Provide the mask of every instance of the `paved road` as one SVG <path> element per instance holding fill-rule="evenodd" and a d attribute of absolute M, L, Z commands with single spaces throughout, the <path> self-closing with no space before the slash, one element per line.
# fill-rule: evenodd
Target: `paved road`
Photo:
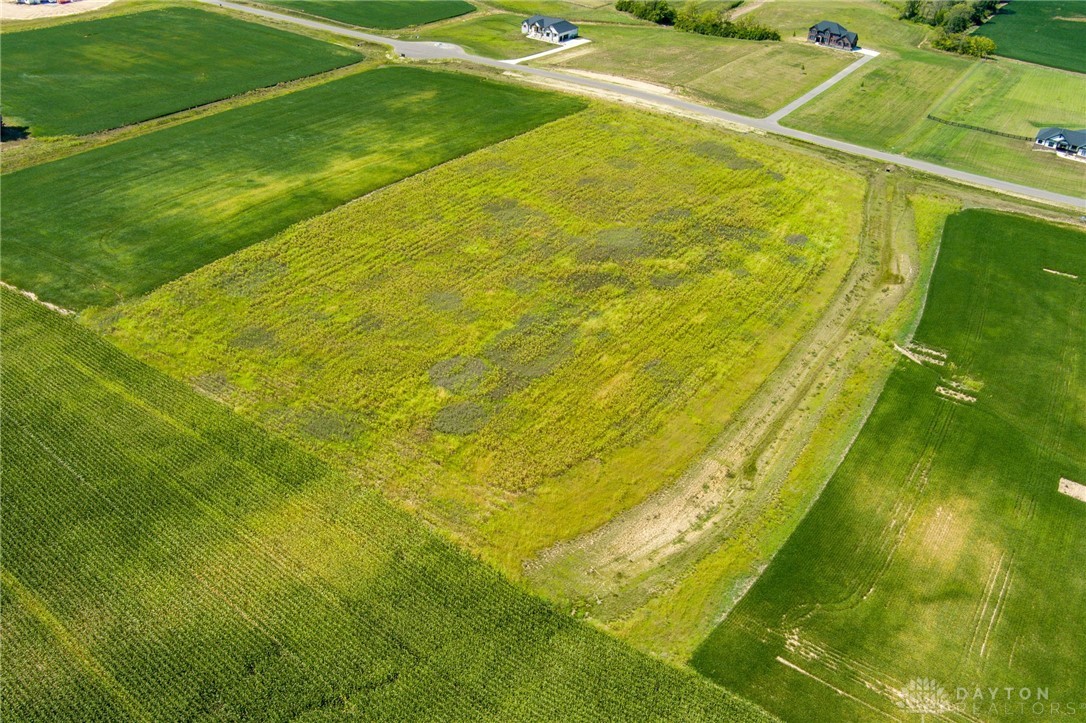
<path fill-rule="evenodd" d="M 329 23 L 239 4 L 223 0 L 200 0 L 205 3 L 364 41 L 389 46 L 406 58 L 433 60 L 442 59 L 456 59 L 555 81 L 572 89 L 581 88 L 598 91 L 680 110 L 687 114 L 726 121 L 847 153 L 917 170 L 964 183 L 1046 202 L 1073 207 L 1086 213 L 1086 199 L 1057 193 L 954 169 L 923 161 L 781 126 L 773 116 L 762 119 L 749 117 L 713 108 L 667 95 L 546 69 L 519 65 L 469 54 L 457 45 L 447 43 L 408 41 L 389 38 Z M 869 57 L 858 61 L 830 81 L 835 82 L 868 61 Z M 828 85 L 824 84 L 811 93 L 824 91 Z"/>

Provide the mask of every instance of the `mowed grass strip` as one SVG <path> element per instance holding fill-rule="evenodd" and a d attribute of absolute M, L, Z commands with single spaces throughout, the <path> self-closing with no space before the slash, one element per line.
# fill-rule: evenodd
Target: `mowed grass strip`
<path fill-rule="evenodd" d="M 1086 623 L 1080 613 L 1086 603 L 1086 579 L 1080 574 L 1086 550 L 1086 503 L 1058 493 L 1059 479 L 1086 480 L 1086 233 L 1024 217 L 971 209 L 948 219 L 924 315 L 915 336 L 923 364 L 902 358 L 853 448 L 811 512 L 736 609 L 693 656 L 695 668 L 788 719 L 801 719 L 812 710 L 835 720 L 882 720 L 883 714 L 900 715 L 910 680 L 936 680 L 960 713 L 987 720 L 1020 720 L 1022 715 L 1056 719 L 1080 704 L 1086 678 Z M 972 698 L 976 689 L 999 689 L 998 697 Z M 1028 702 L 1018 697 L 1022 687 L 1032 690 Z M 965 701 L 956 697 L 959 686 L 969 692 Z"/>
<path fill-rule="evenodd" d="M 4 280 L 69 308 L 108 304 L 149 290 L 225 254 L 272 235 L 296 221 L 320 213 L 381 186 L 582 108 L 582 101 L 457 74 L 395 66 L 362 73 L 6 175 L 3 179 Z"/>
<path fill-rule="evenodd" d="M 347 24 L 377 29 L 394 29 L 430 23 L 470 13 L 475 10 L 475 6 L 464 0 L 260 0 L 261 4 L 277 6 L 284 9 L 322 17 Z"/>
<path fill-rule="evenodd" d="M 533 598 L 387 503 L 220 406 L 126 356 L 90 332 L 11 291 L 0 290 L 5 342 L 2 366 L 3 474 L 3 503 L 4 718 L 18 721 L 155 720 L 766 720 L 765 713 L 695 675 L 664 666 Z"/>
<path fill-rule="evenodd" d="M 823 308 L 856 251 L 865 182 L 845 169 L 697 124 L 625 110 L 595 107 L 395 185 L 193 273 L 143 299 L 95 317 L 124 346 L 361 476 L 519 575 L 522 562 L 550 544 L 589 531 L 676 479 L 707 447 Z"/>
<path fill-rule="evenodd" d="M 998 55 L 1086 74 L 1086 53 L 1083 49 L 1086 38 L 1086 0 L 1016 0 L 1002 8 L 992 19 L 977 30 L 978 34 L 987 36 L 996 42 Z"/>
<path fill-rule="evenodd" d="M 123 126 L 360 61 L 363 57 L 357 51 L 281 30 L 198 9 L 175 7 L 44 28 L 3 34 L 3 62 L 0 74 L 3 86 L 3 112 L 7 125 L 27 123 L 33 136 L 80 135 Z"/>

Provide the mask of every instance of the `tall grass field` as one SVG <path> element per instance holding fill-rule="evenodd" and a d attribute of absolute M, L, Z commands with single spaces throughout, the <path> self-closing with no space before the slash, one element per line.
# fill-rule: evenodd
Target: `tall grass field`
<path fill-rule="evenodd" d="M 0 80 L 4 89 L 2 105 L 6 125 L 27 124 L 34 136 L 81 135 L 123 126 L 360 61 L 362 57 L 357 51 L 292 33 L 198 9 L 173 7 L 39 29 L 4 33 Z"/>
<path fill-rule="evenodd" d="M 856 253 L 865 183 L 846 169 L 687 122 L 617 109 L 594 107 L 395 185 L 192 273 L 141 300 L 93 317 L 125 347 L 342 466 L 452 533 L 514 574 L 539 549 L 594 528 L 676 478 L 715 439 L 732 414 L 819 315 Z"/>
<path fill-rule="evenodd" d="M 65 308 L 106 305 L 147 291 L 223 255 L 273 235 L 294 222 L 325 211 L 379 187 L 579 109 L 583 102 L 462 74 L 392 66 L 358 74 L 182 124 L 3 176 L 4 280 Z"/>
<path fill-rule="evenodd" d="M 136 362 L 85 329 L 13 292 L 0 290 L 4 332 L 2 411 L 4 436 L 0 592 L 3 608 L 4 674 L 0 685 L 6 721 L 239 720 L 765 720 L 764 712 L 690 673 L 664 666 L 533 598 L 358 485 L 184 386 Z"/>
<path fill-rule="evenodd" d="M 1085 579 L 1081 573 L 1086 549 L 1086 502 L 1060 492 L 1061 479 L 1084 483 L 1086 470 L 1086 233 L 1024 217 L 971 209 L 948 218 L 927 304 L 908 357 L 902 356 L 863 431 L 814 508 L 749 593 L 693 656 L 694 668 L 787 719 L 803 720 L 813 712 L 836 720 L 874 720 L 920 712 L 974 720 L 1058 719 L 1080 711 L 1086 683 Z M 927 688 L 939 707 L 917 711 L 917 697 Z"/>

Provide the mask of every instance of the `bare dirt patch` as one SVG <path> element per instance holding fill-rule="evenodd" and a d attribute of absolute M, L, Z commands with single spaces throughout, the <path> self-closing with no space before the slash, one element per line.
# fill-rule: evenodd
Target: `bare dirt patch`
<path fill-rule="evenodd" d="M 1066 478 L 1059 479 L 1059 492 L 1066 495 L 1083 502 L 1086 502 L 1086 485 L 1078 483 Z"/>
<path fill-rule="evenodd" d="M 74 0 L 70 3 L 62 4 L 24 5 L 16 4 L 15 0 L 4 0 L 0 5 L 0 19 L 7 20 L 23 20 L 67 16 L 99 9 L 111 4 L 114 0 Z"/>

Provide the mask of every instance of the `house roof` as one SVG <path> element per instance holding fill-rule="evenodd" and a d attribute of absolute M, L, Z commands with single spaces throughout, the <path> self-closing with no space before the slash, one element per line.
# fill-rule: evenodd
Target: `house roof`
<path fill-rule="evenodd" d="M 1052 127 L 1041 129 L 1037 135 L 1037 141 L 1044 141 L 1062 135 L 1067 142 L 1071 145 L 1082 147 L 1086 145 L 1086 130 L 1070 130 L 1062 128 Z"/>
<path fill-rule="evenodd" d="M 549 26 L 549 27 L 559 33 L 563 33 L 571 31 L 577 30 L 578 26 L 566 20 L 560 20 Z"/>
<path fill-rule="evenodd" d="M 557 32 L 562 33 L 578 29 L 578 26 L 563 19 L 539 15 L 534 15 L 523 21 L 529 25 L 534 26 L 538 25 L 543 29 L 553 28 Z"/>
<path fill-rule="evenodd" d="M 855 44 L 859 36 L 854 32 L 849 31 L 841 25 L 835 22 L 823 20 L 810 29 L 820 32 L 828 32 L 832 34 L 845 37 Z"/>

